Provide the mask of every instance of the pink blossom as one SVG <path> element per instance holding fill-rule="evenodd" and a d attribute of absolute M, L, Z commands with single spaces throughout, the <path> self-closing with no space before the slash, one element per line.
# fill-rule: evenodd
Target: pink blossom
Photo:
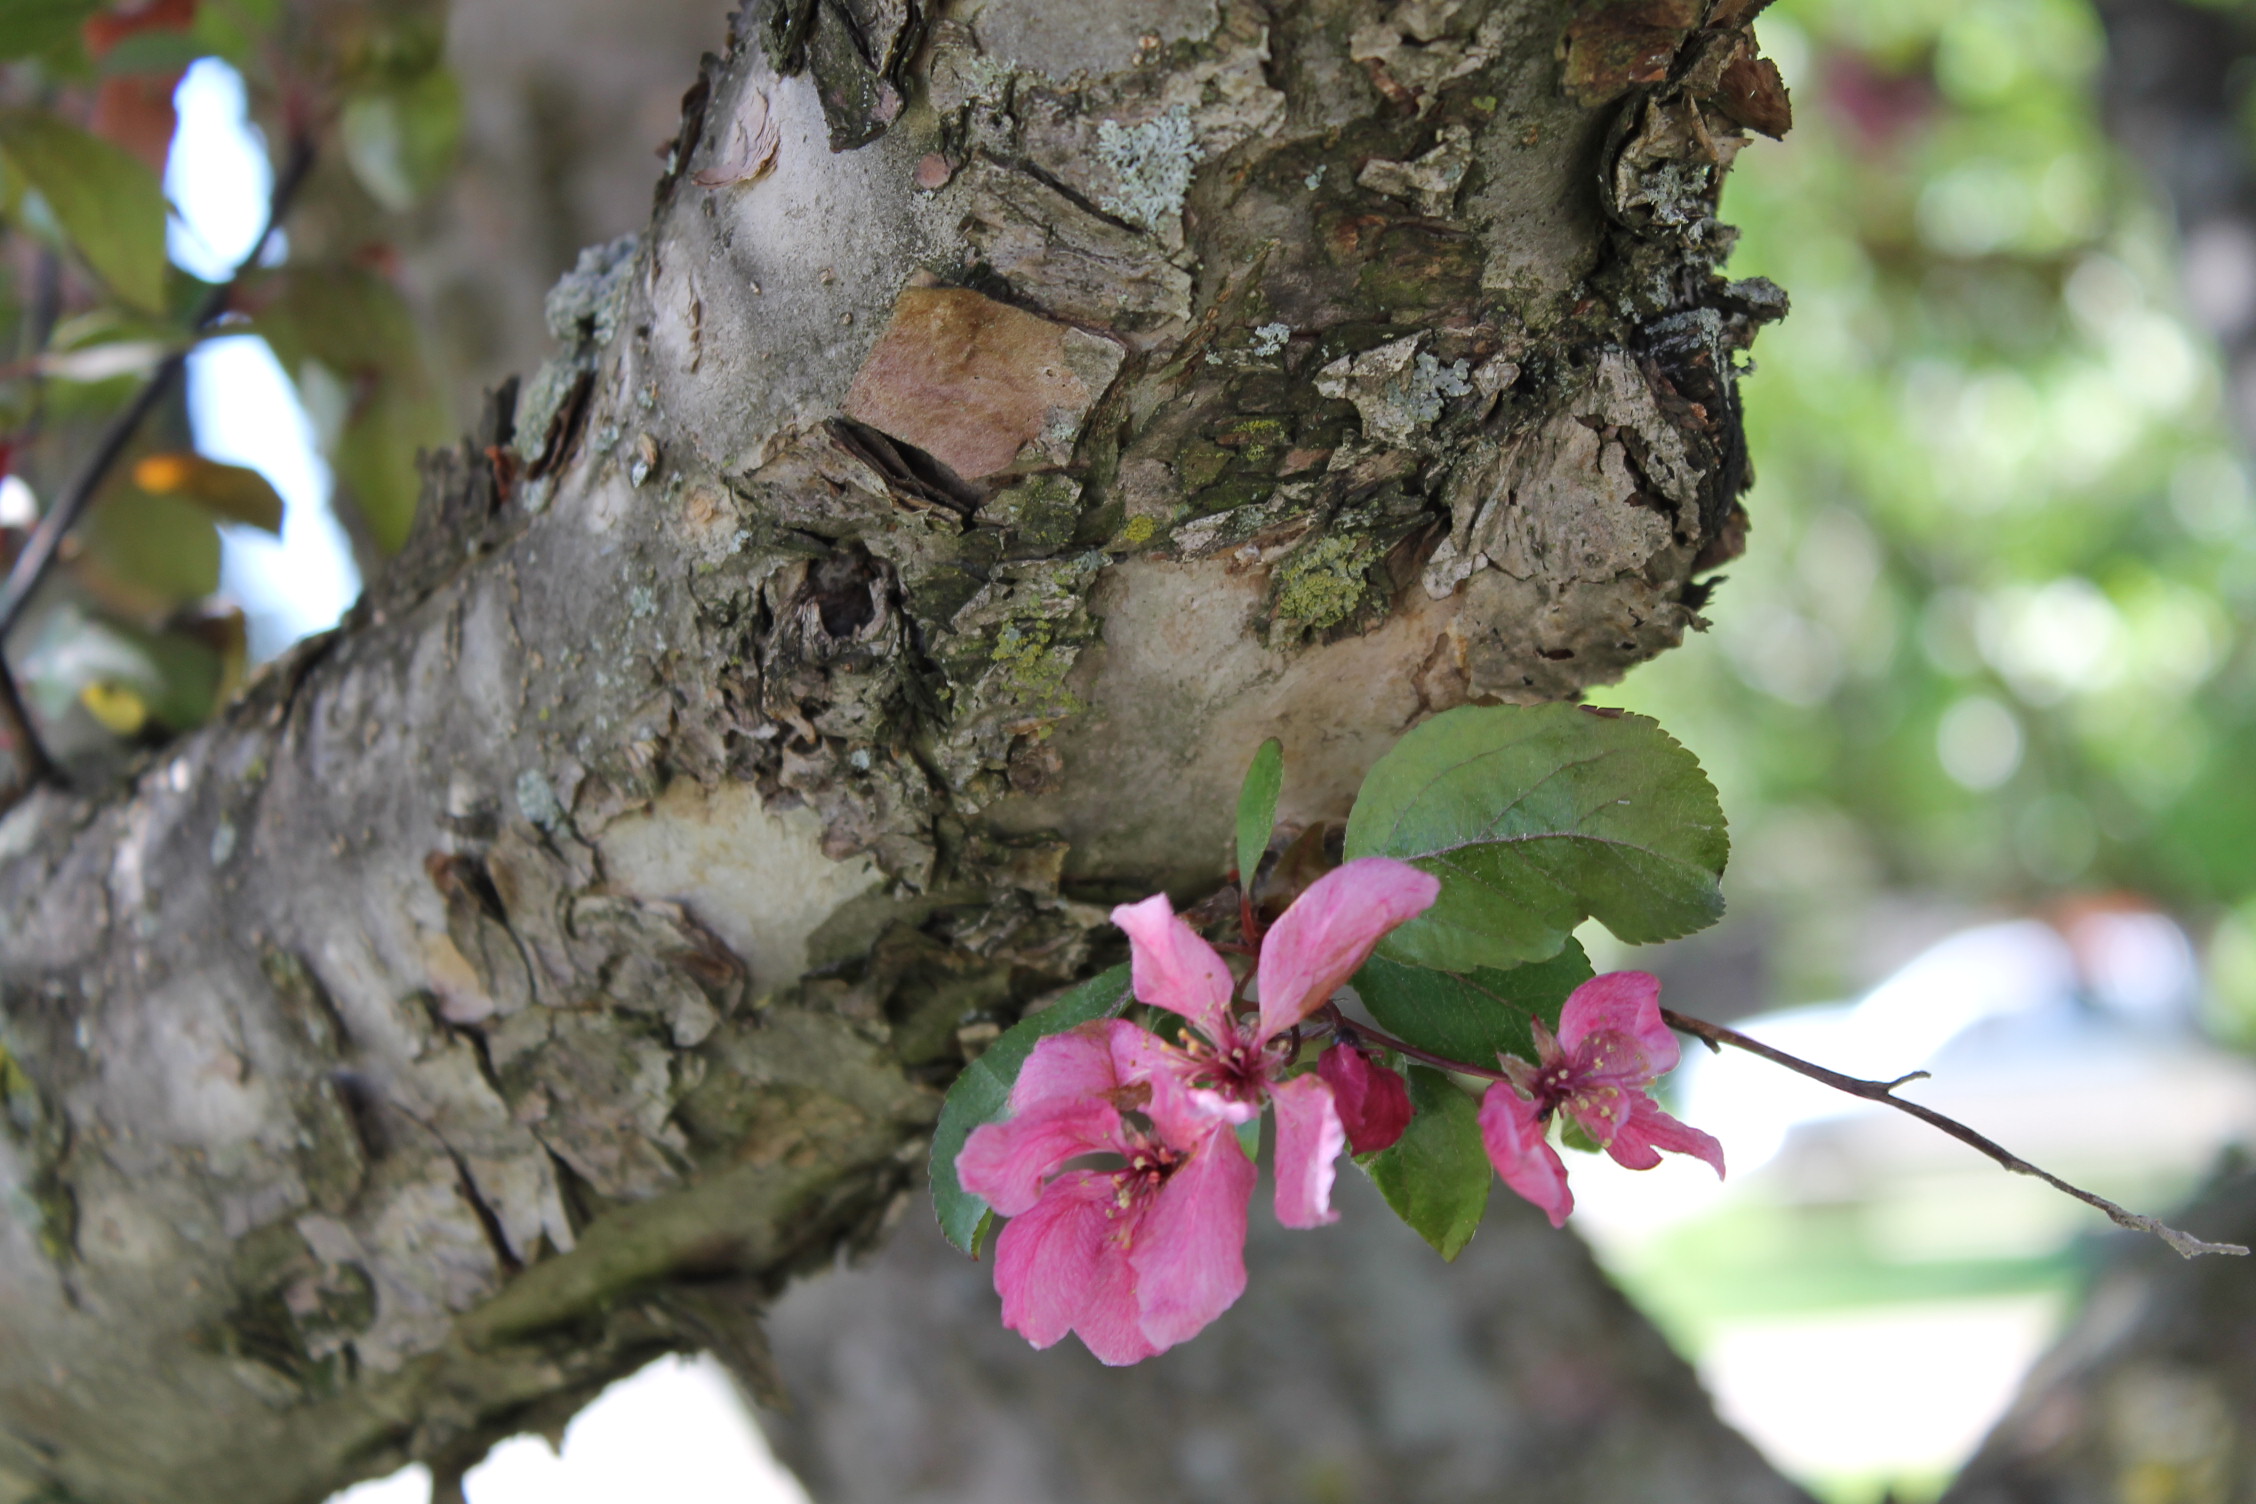
<path fill-rule="evenodd" d="M 1106 1364 L 1132 1363 L 1185 1340 L 1211 1322 L 1243 1292 L 1247 1208 L 1256 1175 L 1233 1130 L 1273 1102 L 1278 1116 L 1276 1214 L 1287 1226 L 1310 1227 L 1336 1219 L 1328 1203 L 1338 1155 L 1350 1138 L 1398 1137 L 1409 1111 L 1401 1079 L 1353 1050 L 1335 1048 L 1320 1071 L 1287 1078 L 1297 1024 L 1329 1000 L 1386 933 L 1432 904 L 1439 882 L 1403 863 L 1366 858 L 1313 883 L 1270 930 L 1257 966 L 1259 1018 L 1241 1022 L 1233 1008 L 1237 984 L 1220 955 L 1173 913 L 1164 895 L 1113 911 L 1131 941 L 1133 985 L 1139 999 L 1182 1015 L 1192 1026 L 1176 1044 L 1123 1020 L 1093 1023 L 1045 1038 L 1031 1052 L 1012 1088 L 1009 1119 L 975 1129 L 955 1163 L 959 1182 L 1009 1220 L 997 1241 L 995 1275 L 1007 1325 L 1043 1348 L 1073 1331 Z"/>
<path fill-rule="evenodd" d="M 1230 1130 L 1186 1100 L 1170 1077 L 1152 1072 L 1153 1035 L 1116 1019 L 1087 1025 L 1042 1040 L 1030 1055 L 1011 1093 L 1011 1118 L 973 1131 L 956 1163 L 960 1183 L 1010 1219 L 997 1240 L 994 1272 L 1005 1324 L 1044 1349 L 1074 1331 L 1101 1361 L 1115 1365 L 1135 1362 L 1191 1337 L 1235 1302 L 1245 1285 L 1243 1246 L 1255 1171 Z M 1115 1168 L 1066 1168 L 1067 1162 L 1095 1155 L 1115 1157 Z M 1123 1116 L 1124 1110 L 1143 1113 L 1149 1131 Z"/>
<path fill-rule="evenodd" d="M 1551 1114 L 1562 1109 L 1590 1139 L 1628 1169 L 1645 1170 L 1658 1165 L 1660 1150 L 1695 1156 L 1724 1175 L 1722 1148 L 1712 1136 L 1667 1116 L 1648 1095 L 1650 1084 L 1679 1063 L 1679 1045 L 1659 1013 L 1659 980 L 1644 972 L 1617 972 L 1596 977 L 1577 988 L 1564 1005 L 1556 1039 L 1540 1019 L 1532 1025 L 1539 1058 L 1535 1066 L 1508 1056 L 1499 1059 L 1510 1080 L 1490 1086 L 1478 1116 L 1489 1159 L 1510 1187 L 1545 1211 L 1555 1227 L 1562 1225 L 1574 1205 L 1562 1161 L 1545 1137 Z"/>
<path fill-rule="evenodd" d="M 1437 879 L 1406 864 L 1384 858 L 1362 858 L 1329 872 L 1304 891 L 1263 938 L 1256 970 L 1259 1009 L 1254 1020 L 1242 1020 L 1233 1007 L 1235 983 L 1221 956 L 1174 913 L 1164 894 L 1114 909 L 1112 918 L 1130 937 L 1134 994 L 1143 1002 L 1179 1014 L 1191 1027 L 1176 1045 L 1163 1045 L 1145 1062 L 1155 1082 L 1164 1078 L 1182 1089 L 1197 1109 L 1231 1125 L 1252 1120 L 1267 1101 L 1277 1107 L 1275 1212 L 1281 1224 L 1304 1229 L 1337 1220 L 1329 1202 L 1337 1155 L 1349 1140 L 1334 1081 L 1323 1072 L 1286 1077 L 1296 1047 L 1295 1027 L 1331 999 L 1388 932 L 1430 907 L 1440 889 Z"/>

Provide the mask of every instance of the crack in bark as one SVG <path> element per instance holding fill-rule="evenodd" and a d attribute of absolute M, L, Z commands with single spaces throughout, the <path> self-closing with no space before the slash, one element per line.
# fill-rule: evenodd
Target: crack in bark
<path fill-rule="evenodd" d="M 91 1307 L 140 1311 L 133 1329 L 55 1323 L 65 1297 L 0 1305 L 0 1426 L 27 1384 L 53 1392 L 41 1476 L 88 1499 L 293 1504 L 415 1458 L 445 1475 L 533 1415 L 559 1416 L 640 1357 L 707 1340 L 676 1296 L 760 1291 L 879 1235 L 970 1028 L 1002 1023 L 1100 959 L 1103 897 L 1212 880 L 1245 747 L 1280 728 L 1296 751 L 1293 819 L 1315 829 L 1408 721 L 1471 695 L 1565 695 L 1662 649 L 1685 627 L 1690 533 L 1603 583 L 1480 568 L 1439 595 L 1408 588 L 1463 490 L 1582 398 L 1592 360 L 1638 348 L 1726 431 L 1735 307 L 1682 236 L 1604 228 L 1587 182 L 1603 119 L 1558 98 L 1548 0 L 1507 49 L 1478 4 L 1388 62 L 1422 121 L 1399 116 L 1344 54 L 1342 0 L 1216 8 L 1216 25 L 1059 84 L 946 23 L 929 54 L 933 109 L 891 119 L 870 60 L 813 2 L 746 16 L 833 35 L 818 101 L 741 44 L 692 88 L 649 234 L 597 250 L 568 281 L 560 402 L 520 427 L 500 392 L 472 441 L 430 458 L 414 542 L 335 634 L 285 657 L 221 718 L 104 800 L 34 796 L 0 830 L 0 976 L 73 979 L 92 1044 L 47 1029 L 24 1057 L 101 1153 L 71 1158 Z M 1084 389 L 979 484 L 836 412 L 913 272 L 1025 325 Z M 292 1257 L 364 1270 L 377 1297 L 344 1388 L 242 1372 L 202 1349 L 159 1372 L 142 1354 L 273 1290 L 236 1262 L 241 1228 L 294 1241 Z M 788 142 L 892 123 L 859 151 L 785 153 L 757 184 L 672 202 L 712 107 L 762 89 Z M 1312 389 L 1316 371 L 1411 334 L 1441 370 L 1511 375 L 1406 404 L 1397 445 Z M 1180 209 L 1151 234 L 1102 209 L 1092 132 L 1164 146 L 1180 117 L 1198 154 Z M 1400 160 L 1444 126 L 1463 126 L 1477 158 L 1440 230 L 1356 185 L 1359 159 Z M 1664 489 L 1672 434 L 1705 497 L 1738 475 L 1645 373 L 1652 400 L 1640 482 Z M 293 1006 L 256 956 L 291 955 L 330 1012 Z M 1701 310 L 1696 375 L 1682 375 L 1667 319 Z M 1267 634 L 1284 574 L 1313 628 Z M 100 1381 L 53 1386 L 28 1355 L 51 1351 Z M 914 187 L 923 154 L 967 164 L 936 189 Z M 140 1269 L 195 1287 L 141 1300 Z M 1119 17 L 1074 12 L 1075 46 Z"/>

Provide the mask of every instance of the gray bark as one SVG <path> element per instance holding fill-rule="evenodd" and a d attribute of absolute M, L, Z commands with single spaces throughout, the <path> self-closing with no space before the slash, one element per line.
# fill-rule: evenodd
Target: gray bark
<path fill-rule="evenodd" d="M 823 1504 L 1054 1504 L 1145 1504 L 1293 1504 L 1310 1499 L 1385 1500 L 1390 1504 L 1506 1499 L 1528 1503 L 1784 1504 L 1807 1497 L 1772 1471 L 1745 1441 L 1718 1423 L 1687 1366 L 1606 1280 L 1577 1239 L 1553 1231 L 1539 1213 L 1500 1192 L 1483 1229 L 1454 1264 L 1444 1264 L 1390 1214 L 1362 1176 L 1346 1175 L 1339 1186 L 1342 1222 L 1311 1234 L 1284 1231 L 1257 1215 L 1247 1257 L 1256 1274 L 1242 1301 L 1193 1343 L 1126 1371 L 1105 1369 L 1071 1344 L 1039 1355 L 999 1325 L 987 1267 L 967 1262 L 920 1219 L 897 1234 L 867 1267 L 798 1285 L 775 1306 L 768 1326 L 794 1408 L 762 1416 L 770 1440 Z"/>
<path fill-rule="evenodd" d="M 795 1271 L 865 1242 L 921 1188 L 922 1139 L 968 1039 L 1101 960 L 1105 898 L 1219 881 L 1236 774 L 1263 735 L 1287 742 L 1289 820 L 1337 817 L 1367 764 L 1420 715 L 1469 699 L 1566 696 L 1674 643 L 1698 617 L 1696 573 L 1736 551 L 1744 467 L 1730 362 L 1777 296 L 1717 278 L 1713 198 L 1737 135 L 1717 101 L 1734 33 L 1678 31 L 1680 83 L 1629 89 L 1586 49 L 1580 95 L 1559 86 L 1568 3 L 1126 3 L 1091 17 L 1013 0 L 927 15 L 877 1 L 752 10 L 692 96 L 649 230 L 583 260 L 547 305 L 564 348 L 461 449 L 432 458 L 416 538 L 343 629 L 275 664 L 219 723 L 166 749 L 110 796 L 39 792 L 0 821 L 0 986 L 9 1131 L 0 1147 L 0 1499 L 301 1501 L 418 1458 L 447 1478 L 506 1433 L 556 1424 L 594 1388 L 659 1349 L 711 1345 L 764 1384 L 754 1305 Z"/>
<path fill-rule="evenodd" d="M 2119 1500 L 2185 1501 L 2189 1504 L 2238 1504 L 2256 1497 L 2256 1285 L 2233 1260 L 2179 1258 L 2153 1240 L 2124 1238 L 2098 1277 L 2075 1325 L 2035 1369 L 2018 1399 L 1946 1496 L 1944 1504 L 2107 1504 Z M 2235 1162 L 2183 1219 L 2243 1243 L 2256 1233 L 2256 1176 Z"/>

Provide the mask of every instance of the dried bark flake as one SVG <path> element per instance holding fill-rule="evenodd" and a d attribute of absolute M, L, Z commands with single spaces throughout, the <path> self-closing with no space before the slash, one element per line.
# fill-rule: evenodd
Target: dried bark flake
<path fill-rule="evenodd" d="M 1124 354 L 1114 342 L 1025 312 L 966 289 L 911 287 L 901 293 L 889 323 L 856 376 L 844 406 L 845 415 L 930 454 L 966 480 L 977 480 L 1008 471 L 1031 444 L 1042 462 L 1057 466 L 1069 459 L 1083 422 L 1120 367 Z"/>

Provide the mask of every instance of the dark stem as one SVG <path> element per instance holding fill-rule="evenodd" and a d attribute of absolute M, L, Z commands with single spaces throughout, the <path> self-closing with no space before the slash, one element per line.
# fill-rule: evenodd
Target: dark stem
<path fill-rule="evenodd" d="M 1702 1040 L 1713 1049 L 1728 1044 L 1852 1096 L 1888 1105 L 1917 1118 L 1977 1150 L 2007 1170 L 2039 1179 L 2057 1190 L 2101 1211 L 2119 1226 L 2157 1236 L 2186 1259 L 2205 1254 L 2248 1255 L 2247 1246 L 2206 1242 L 2152 1218 L 2131 1212 L 2109 1200 L 2071 1184 L 2022 1159 L 1975 1130 L 1928 1107 L 1894 1096 L 1895 1087 L 1928 1074 L 1920 1071 L 1886 1082 L 1857 1079 L 1795 1057 L 1737 1031 L 1664 1008 L 1660 1016 L 1673 1028 Z"/>
<path fill-rule="evenodd" d="M 113 421 L 80 473 L 35 526 L 12 566 L 0 595 L 0 642 L 14 629 L 53 561 L 62 541 L 80 519 L 148 415 L 169 395 L 185 366 L 187 349 L 170 354 L 157 368 L 126 410 Z M 311 166 L 313 154 L 311 139 L 302 134 L 293 138 L 287 159 L 275 182 L 266 223 L 255 243 L 226 284 L 213 288 L 197 312 L 191 329 L 201 332 L 226 313 L 236 284 L 259 261 Z"/>
<path fill-rule="evenodd" d="M 2009 1171 L 2037 1178 L 2059 1191 L 2105 1213 L 2116 1225 L 2157 1236 L 2186 1259 L 2205 1254 L 2248 1255 L 2246 1246 L 2206 1242 L 2151 1217 L 2134 1213 L 2107 1199 L 2076 1186 L 2023 1159 L 1968 1126 L 1930 1108 L 1892 1095 L 1897 1087 L 1930 1075 L 1918 1070 L 1888 1081 L 1875 1081 L 1849 1076 L 1803 1060 L 1732 1029 L 1663 1008 L 1660 1016 L 1671 1028 L 1693 1036 L 1717 1051 L 1729 1044 L 1849 1095 L 1894 1107 L 1969 1145 Z M 1364 1040 L 1451 1073 L 1496 1081 L 1510 1080 L 1502 1071 L 1479 1067 L 1415 1047 L 1364 1024 L 1346 1019 L 1333 1004 L 1319 1014 L 1338 1037 Z"/>
<path fill-rule="evenodd" d="M 1346 1019 L 1335 1004 L 1330 1004 L 1318 1015 L 1328 1023 L 1335 1035 L 1365 1041 L 1454 1074 L 1467 1075 L 1495 1081 L 1505 1081 L 1509 1079 L 1502 1071 L 1470 1064 L 1418 1048 L 1363 1023 Z"/>

